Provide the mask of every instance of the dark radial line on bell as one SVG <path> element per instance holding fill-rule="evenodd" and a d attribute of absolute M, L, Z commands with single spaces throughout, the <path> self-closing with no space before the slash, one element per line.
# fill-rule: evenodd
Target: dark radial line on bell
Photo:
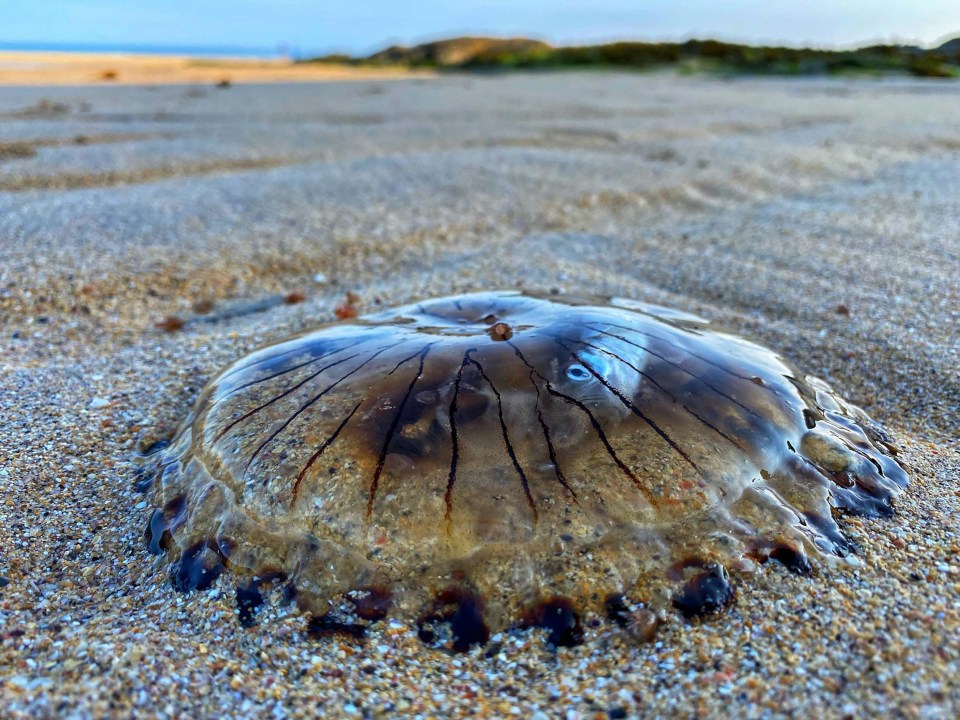
<path fill-rule="evenodd" d="M 563 339 L 581 344 L 605 353 L 610 356 L 617 359 L 649 381 L 685 411 L 705 426 L 719 435 L 746 454 L 745 448 L 737 441 L 725 433 L 686 405 L 677 401 L 676 397 L 649 375 L 638 368 L 628 361 L 616 354 L 597 345 L 580 340 L 564 337 Z M 553 336 L 555 339 L 561 336 Z"/>
<path fill-rule="evenodd" d="M 359 356 L 362 353 L 356 353 L 347 357 L 327 365 L 321 368 L 286 390 L 282 393 L 272 398 L 268 401 L 249 411 L 240 417 L 227 424 L 218 434 L 215 440 L 219 440 L 235 426 L 278 401 L 292 393 L 327 370 Z M 400 345 L 402 342 L 387 346 L 381 346 L 376 354 L 371 357 L 374 357 L 384 350 Z"/>
<path fill-rule="evenodd" d="M 527 361 L 520 350 L 512 341 L 508 341 L 521 361 L 542 380 L 548 392 L 552 395 L 560 398 L 584 412 L 608 454 L 622 472 L 630 479 L 637 489 L 641 492 L 652 507 L 658 507 L 658 503 L 650 490 L 640 480 L 636 475 L 619 457 L 609 441 L 601 425 L 589 409 L 582 402 L 555 389 L 549 381 Z"/>
<path fill-rule="evenodd" d="M 637 344 L 627 339 L 599 328 L 587 326 L 594 330 L 619 340 L 650 354 L 695 379 L 720 396 L 732 402 L 749 414 L 762 419 L 760 415 L 750 408 L 744 405 L 740 401 L 724 392 L 707 381 L 699 375 L 668 359 L 662 355 L 642 345 Z M 710 362 L 701 356 L 691 353 L 691 355 L 707 362 L 718 369 L 725 370 L 720 366 Z M 752 380 L 736 373 L 732 373 L 735 377 Z"/>
<path fill-rule="evenodd" d="M 456 414 L 458 410 L 457 402 L 462 378 L 463 368 L 467 365 L 469 354 L 475 349 L 469 349 L 464 354 L 455 380 L 453 397 L 449 409 L 449 415 L 451 438 L 451 462 L 444 499 L 445 505 L 445 523 L 447 535 L 451 534 L 452 512 L 452 495 L 456 479 L 457 466 L 459 458 L 459 443 L 458 430 L 456 424 Z"/>
<path fill-rule="evenodd" d="M 258 366 L 280 358 L 295 354 L 299 352 L 303 352 L 303 346 L 298 346 L 289 350 L 274 354 L 270 354 L 262 359 L 247 363 L 239 367 L 234 368 L 226 372 L 220 380 L 221 382 L 237 374 L 254 368 Z M 268 352 L 274 348 L 269 348 L 263 352 Z"/>
<path fill-rule="evenodd" d="M 312 455 L 298 474 L 292 490 L 290 507 L 292 510 L 297 500 L 299 488 L 304 477 L 310 468 L 336 439 L 360 407 L 364 400 L 360 400 L 351 411 L 335 430 Z"/>
<path fill-rule="evenodd" d="M 633 328 L 612 323 L 605 323 L 613 327 L 615 327 L 665 342 L 675 347 L 681 347 L 685 352 L 722 371 L 735 377 L 752 382 L 753 378 L 750 376 L 743 375 L 726 368 L 704 356 L 694 352 L 685 347 L 679 345 L 669 338 Z M 646 348 L 642 348 L 653 354 L 656 354 Z"/>
<path fill-rule="evenodd" d="M 238 373 L 246 371 L 268 362 L 303 351 L 303 347 L 300 345 L 301 339 L 298 338 L 290 342 L 298 344 L 289 350 L 274 354 L 269 354 L 268 356 L 229 370 L 219 381 L 221 382 Z M 340 350 L 347 349 L 353 345 L 340 347 Z M 356 344 L 364 341 L 371 338 L 364 338 Z M 270 352 L 274 348 L 268 348 L 265 352 Z M 327 355 L 340 351 L 336 350 Z M 376 328 L 368 328 L 368 330 L 373 330 Z"/>
<path fill-rule="evenodd" d="M 391 442 L 395 434 L 407 402 L 416 384 L 422 376 L 424 368 L 425 359 L 433 344 L 427 344 L 419 353 L 419 364 L 418 371 L 411 380 L 402 400 L 387 432 L 370 485 L 366 510 L 366 519 L 370 518 L 377 493 L 380 479 Z"/>
<path fill-rule="evenodd" d="M 673 402 L 677 402 L 675 397 L 654 378 L 645 372 L 617 354 L 602 347 L 586 341 L 568 337 L 556 335 L 549 335 L 556 340 L 564 340 L 577 343 L 594 349 L 604 353 L 618 360 L 629 367 L 651 383 L 670 398 Z"/>
<path fill-rule="evenodd" d="M 724 432 L 690 408 L 686 404 L 681 404 L 681 407 L 705 426 L 712 430 L 725 439 L 745 454 L 749 456 L 747 449 L 738 441 Z"/>
<path fill-rule="evenodd" d="M 217 398 L 221 401 L 248 387 L 268 381 L 328 358 L 340 352 L 353 348 L 371 338 L 367 338 L 354 343 L 344 346 L 320 356 L 315 357 L 303 362 L 262 378 L 256 379 L 233 388 Z"/>
<path fill-rule="evenodd" d="M 404 364 L 420 354 L 423 350 L 419 350 L 407 356 L 399 361 L 392 370 L 388 372 L 385 376 L 389 376 L 392 375 Z M 436 342 L 428 343 L 426 347 L 429 348 L 436 344 Z"/>
<path fill-rule="evenodd" d="M 468 361 L 476 367 L 495 395 L 497 402 L 499 421 L 508 454 L 518 475 L 529 506 L 533 515 L 534 523 L 538 523 L 539 515 L 534 500 L 531 494 L 527 477 L 521 466 L 509 437 L 509 433 L 504 419 L 501 395 L 491 379 L 486 373 L 479 361 L 468 356 Z"/>
<path fill-rule="evenodd" d="M 280 394 L 273 397 L 271 399 L 249 411 L 227 424 L 218 434 L 215 439 L 217 441 L 238 424 L 244 421 L 295 391 L 327 370 L 357 357 L 361 353 L 357 353 L 332 363 L 323 367 L 292 386 Z"/>
<path fill-rule="evenodd" d="M 287 420 L 264 441 L 262 442 L 248 460 L 244 468 L 244 474 L 248 470 L 259 453 L 293 422 L 292 421 L 345 380 L 360 370 L 382 353 L 397 346 L 402 343 L 397 343 L 393 345 L 385 347 L 374 353 L 355 368 L 327 387 L 298 408 Z"/>
<path fill-rule="evenodd" d="M 539 386 L 534 378 L 534 369 L 529 369 L 529 379 L 537 394 L 536 404 L 538 421 L 541 427 L 547 447 L 549 456 L 554 469 L 557 480 L 564 488 L 570 492 L 575 504 L 579 504 L 577 495 L 573 488 L 569 485 L 563 472 L 560 466 L 550 434 L 549 428 L 543 416 L 541 404 L 541 394 Z"/>
<path fill-rule="evenodd" d="M 618 389 L 611 384 L 587 362 L 578 355 L 560 340 L 554 338 L 558 345 L 562 347 L 587 369 L 595 378 L 609 390 L 632 412 L 652 429 L 679 455 L 702 476 L 703 474 L 700 468 L 678 444 L 658 425 Z"/>

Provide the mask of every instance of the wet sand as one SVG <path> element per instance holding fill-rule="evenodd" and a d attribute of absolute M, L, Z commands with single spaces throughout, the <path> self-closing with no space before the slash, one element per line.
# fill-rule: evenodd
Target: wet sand
<path fill-rule="evenodd" d="M 960 335 L 960 84 L 906 80 L 717 80 L 656 75 L 584 73 L 263 86 L 15 88 L 0 94 L 0 604 L 0 708 L 12 717 L 76 716 L 455 716 L 580 717 L 773 715 L 955 717 L 960 709 Z M 360 312 L 430 296 L 511 287 L 632 297 L 701 314 L 778 351 L 867 410 L 896 436 L 913 481 L 892 519 L 844 519 L 843 527 L 859 549 L 860 568 L 819 565 L 814 577 L 797 577 L 774 562 L 735 576 L 737 602 L 720 617 L 692 622 L 669 614 L 653 642 L 641 643 L 605 621 L 590 618 L 583 646 L 551 649 L 540 631 L 502 633 L 486 647 L 455 656 L 427 649 L 403 623 L 383 622 L 364 639 L 308 637 L 305 618 L 273 593 L 249 630 L 241 626 L 229 572 L 208 591 L 184 595 L 171 588 L 166 560 L 148 555 L 142 537 L 150 508 L 134 488 L 132 455 L 172 433 L 212 374 L 253 347 L 329 319 L 348 291 L 358 294 Z M 186 322 L 173 333 L 155 325 L 169 316 Z M 281 302 L 291 292 L 307 296 L 300 304 Z"/>

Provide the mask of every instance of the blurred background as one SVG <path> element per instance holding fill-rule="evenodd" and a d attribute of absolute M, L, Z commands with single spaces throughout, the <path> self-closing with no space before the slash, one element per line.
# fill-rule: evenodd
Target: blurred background
<path fill-rule="evenodd" d="M 204 0 L 172 6 L 160 0 L 130 3 L 119 0 L 51 0 L 41 3 L 3 2 L 4 23 L 0 33 L 0 46 L 10 49 L 160 49 L 265 55 L 290 54 L 300 57 L 331 54 L 368 55 L 393 44 L 410 44 L 462 35 L 525 36 L 560 45 L 601 43 L 622 40 L 670 42 L 694 38 L 756 44 L 846 48 L 884 43 L 930 46 L 960 28 L 960 6 L 949 0 L 859 2 L 855 0 L 815 0 L 799 4 L 738 0 L 721 3 L 699 0 L 677 3 L 668 0 L 630 1 L 537 0 L 446 3 L 428 0 L 399 3 L 378 0 L 354 4 L 312 0 Z"/>

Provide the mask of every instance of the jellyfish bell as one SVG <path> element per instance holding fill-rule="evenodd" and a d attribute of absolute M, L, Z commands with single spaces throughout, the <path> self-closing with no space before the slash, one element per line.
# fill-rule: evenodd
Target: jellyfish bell
<path fill-rule="evenodd" d="M 535 618 L 562 618 L 572 629 L 583 612 L 601 611 L 608 597 L 624 596 L 655 605 L 667 598 L 686 615 L 719 610 L 732 599 L 728 571 L 768 556 L 800 569 L 819 557 L 849 555 L 851 548 L 832 516 L 833 507 L 868 515 L 884 514 L 907 481 L 887 437 L 865 415 L 816 378 L 806 378 L 775 353 L 681 313 L 639 303 L 500 292 L 441 298 L 319 328 L 253 352 L 212 379 L 172 443 L 150 459 L 157 510 L 151 515 L 147 533 L 151 550 L 169 554 L 175 584 L 184 590 L 214 581 L 225 563 L 239 578 L 287 577 L 305 611 L 324 619 L 342 599 L 370 619 L 385 613 L 459 623 L 469 616 L 489 630 Z M 476 627 L 462 637 L 484 637 Z"/>

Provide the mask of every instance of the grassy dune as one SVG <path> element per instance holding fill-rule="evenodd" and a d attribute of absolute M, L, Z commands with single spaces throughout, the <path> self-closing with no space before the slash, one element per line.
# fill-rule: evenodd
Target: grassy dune
<path fill-rule="evenodd" d="M 739 73 L 781 75 L 877 74 L 896 73 L 924 77 L 950 78 L 960 75 L 960 41 L 954 40 L 932 49 L 900 45 L 877 45 L 851 50 L 836 50 L 742 45 L 711 40 L 691 40 L 681 43 L 620 42 L 597 45 L 555 47 L 539 41 L 523 39 L 455 38 L 410 47 L 394 46 L 367 57 L 356 58 L 341 55 L 316 58 L 307 62 L 347 63 L 362 66 L 395 66 L 455 70 L 474 70 L 614 68 L 654 69 L 670 67 L 689 72 Z"/>

